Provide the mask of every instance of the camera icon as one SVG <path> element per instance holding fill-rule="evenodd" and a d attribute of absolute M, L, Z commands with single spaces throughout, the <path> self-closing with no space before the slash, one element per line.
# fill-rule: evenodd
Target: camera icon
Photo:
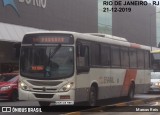
<path fill-rule="evenodd" d="M 11 107 L 2 107 L 2 112 L 11 112 Z"/>

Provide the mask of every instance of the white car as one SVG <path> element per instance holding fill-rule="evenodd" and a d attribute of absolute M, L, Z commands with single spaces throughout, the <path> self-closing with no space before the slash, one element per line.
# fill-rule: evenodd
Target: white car
<path fill-rule="evenodd" d="M 152 92 L 156 91 L 154 92 L 159 91 L 160 91 L 160 72 L 151 72 L 151 83 L 150 90 L 148 91 Z"/>

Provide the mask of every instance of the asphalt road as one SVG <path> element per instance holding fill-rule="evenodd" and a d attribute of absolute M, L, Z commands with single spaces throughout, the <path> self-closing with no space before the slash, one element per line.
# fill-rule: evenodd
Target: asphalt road
<path fill-rule="evenodd" d="M 38 102 L 36 101 L 20 101 L 12 102 L 5 100 L 0 100 L 0 106 L 39 106 Z M 130 101 L 125 99 L 126 98 L 115 98 L 113 99 L 109 99 L 100 101 L 99 104 L 102 105 L 110 105 L 116 103 L 125 102 Z M 159 97 L 160 95 L 160 93 L 156 93 L 158 94 L 137 94 L 135 95 L 135 99 L 133 100 L 143 99 L 152 98 Z"/>
<path fill-rule="evenodd" d="M 154 100 L 156 101 L 152 101 L 148 103 L 139 105 L 137 106 L 120 107 L 115 107 L 115 110 L 114 108 L 106 111 L 94 112 L 86 112 L 81 114 L 84 115 L 159 115 L 160 109 L 160 100 Z M 134 100 L 139 99 L 137 100 L 141 99 L 145 99 L 159 97 L 160 95 L 160 94 L 146 94 L 148 95 L 142 94 L 144 95 L 138 94 L 140 95 L 136 95 L 136 99 Z M 134 111 L 132 112 L 129 111 Z"/>
<path fill-rule="evenodd" d="M 0 106 L 37 106 L 37 107 L 39 106 L 38 102 L 34 101 L 23 101 L 11 102 L 4 100 L 0 100 Z M 58 112 L 48 112 L 46 113 L 16 113 L 16 114 L 14 113 L 0 113 L 0 115 L 19 115 L 17 114 L 21 115 L 45 115 L 43 114 L 47 115 L 49 115 L 53 114 L 51 115 L 63 114 L 67 112 L 60 113 Z M 160 94 L 137 94 L 139 95 L 135 95 L 135 100 L 137 100 L 151 98 L 159 97 L 160 95 Z M 103 101 L 104 102 L 101 102 L 102 105 L 120 103 L 128 101 L 129 100 L 126 100 L 122 98 L 118 99 L 115 99 L 111 100 L 111 99 Z M 123 112 L 118 112 L 114 111 L 116 112 L 112 111 L 114 112 L 107 112 L 107 115 L 117 115 L 115 114 L 122 115 L 130 115 L 134 114 L 135 115 L 135 112 L 131 113 L 133 112 L 126 112 L 128 113 L 121 111 Z M 148 105 L 139 105 L 142 106 L 160 106 L 160 101 L 156 101 L 156 102 L 149 103 Z M 158 112 L 156 112 L 152 114 L 152 112 L 147 113 L 143 112 L 136 112 L 136 115 L 140 115 L 138 114 L 143 115 L 143 114 L 146 115 L 160 115 L 156 113 Z M 96 112 L 92 113 L 86 113 L 90 115 L 90 114 L 95 115 L 106 115 L 106 112 L 101 112 L 95 113 Z M 61 110 L 62 108 L 62 112 L 64 108 L 62 106 Z M 84 114 L 86 114 L 85 112 Z"/>
<path fill-rule="evenodd" d="M 155 100 L 157 101 L 153 101 L 149 103 L 137 106 L 122 108 L 124 107 L 121 108 L 121 106 L 119 109 L 111 110 L 113 112 L 103 112 L 105 111 L 101 112 L 86 112 L 82 114 L 85 115 L 107 115 L 105 114 L 110 115 L 159 115 L 160 109 L 160 100 Z M 135 112 L 129 112 L 130 110 L 133 111 Z M 116 112 L 119 111 L 121 112 Z"/>

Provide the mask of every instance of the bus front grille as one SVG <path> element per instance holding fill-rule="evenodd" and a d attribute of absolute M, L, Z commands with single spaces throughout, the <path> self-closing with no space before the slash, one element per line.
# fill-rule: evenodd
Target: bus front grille
<path fill-rule="evenodd" d="M 56 86 L 60 84 L 61 83 L 63 82 L 61 81 L 36 81 L 28 80 L 26 81 L 33 85 L 38 86 Z"/>
<path fill-rule="evenodd" d="M 56 92 L 57 89 L 51 88 L 32 88 L 32 91 L 35 92 L 49 92 L 47 93 L 51 92 L 49 93 L 53 92 Z"/>
<path fill-rule="evenodd" d="M 34 94 L 36 98 L 53 98 L 54 94 Z"/>

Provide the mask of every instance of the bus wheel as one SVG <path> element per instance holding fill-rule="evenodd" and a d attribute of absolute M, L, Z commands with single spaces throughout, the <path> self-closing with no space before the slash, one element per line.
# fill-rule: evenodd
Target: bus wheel
<path fill-rule="evenodd" d="M 134 98 L 135 90 L 135 88 L 133 82 L 130 86 L 128 94 L 128 96 L 127 96 L 129 100 L 132 100 Z"/>
<path fill-rule="evenodd" d="M 95 86 L 91 86 L 89 94 L 89 105 L 92 106 L 96 106 L 97 96 L 97 91 Z"/>
<path fill-rule="evenodd" d="M 39 105 L 42 106 L 50 106 L 50 102 L 39 101 Z"/>

